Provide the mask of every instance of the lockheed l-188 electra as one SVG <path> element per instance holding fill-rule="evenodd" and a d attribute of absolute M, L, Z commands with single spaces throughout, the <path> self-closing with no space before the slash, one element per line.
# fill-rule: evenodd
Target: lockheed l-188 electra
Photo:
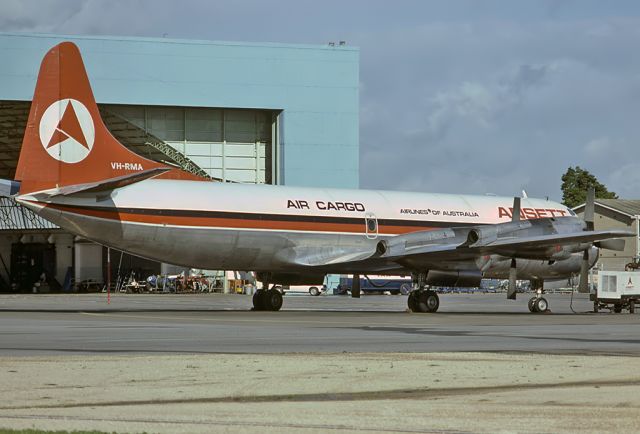
<path fill-rule="evenodd" d="M 530 279 L 540 287 L 544 279 L 559 279 L 579 272 L 581 289 L 585 287 L 588 269 L 597 261 L 599 248 L 623 249 L 623 237 L 635 235 L 621 230 L 593 231 L 593 197 L 589 201 L 584 221 L 562 204 L 544 199 L 297 187 L 224 183 L 203 179 L 166 164 L 146 159 L 127 149 L 112 136 L 101 119 L 78 48 L 68 41 L 52 48 L 42 60 L 14 181 L 4 187 L 18 189 L 15 200 L 71 233 L 132 254 L 177 265 L 207 269 L 254 271 L 263 285 L 252 298 L 255 310 L 280 310 L 283 296 L 274 288 L 275 284 L 321 284 L 326 273 L 353 274 L 357 283 L 361 274 L 392 275 L 411 275 L 414 289 L 407 298 L 410 310 L 417 312 L 437 312 L 440 301 L 432 286 L 478 286 L 484 277 L 509 279 L 508 298 L 516 297 L 516 279 Z M 545 311 L 548 305 L 540 293 L 529 302 L 530 311 Z M 351 293 L 356 297 L 359 289 L 355 283 Z"/>

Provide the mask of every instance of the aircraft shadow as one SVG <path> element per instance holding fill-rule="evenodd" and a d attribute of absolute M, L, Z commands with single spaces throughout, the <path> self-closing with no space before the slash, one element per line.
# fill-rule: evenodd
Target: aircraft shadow
<path fill-rule="evenodd" d="M 103 314 L 112 313 L 221 313 L 233 314 L 244 313 L 254 315 L 264 314 L 271 315 L 286 315 L 298 313 L 316 314 L 320 315 L 327 314 L 340 314 L 401 315 L 401 314 L 427 318 L 443 316 L 520 316 L 533 317 L 556 316 L 599 315 L 589 311 L 572 313 L 573 312 L 552 312 L 533 314 L 527 311 L 520 312 L 482 311 L 447 311 L 427 314 L 411 313 L 401 310 L 353 310 L 331 309 L 284 309 L 278 312 L 260 311 L 254 311 L 249 308 L 166 308 L 159 309 L 147 308 L 102 308 L 80 309 L 56 309 L 34 308 L 0 308 L 0 312 L 17 313 L 95 313 Z M 600 314 L 607 315 L 607 313 Z"/>

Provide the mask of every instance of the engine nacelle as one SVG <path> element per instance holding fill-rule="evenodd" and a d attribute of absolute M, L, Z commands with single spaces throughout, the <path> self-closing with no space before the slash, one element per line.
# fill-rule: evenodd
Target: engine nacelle
<path fill-rule="evenodd" d="M 526 220 L 519 220 L 517 221 L 507 222 L 494 225 L 487 225 L 474 227 L 468 231 L 465 244 L 472 247 L 486 246 L 505 236 L 512 237 L 519 233 L 529 230 L 532 226 L 530 221 Z"/>
<path fill-rule="evenodd" d="M 474 228 L 469 231 L 467 235 L 467 245 L 480 246 L 486 245 L 491 243 L 497 240 L 498 236 L 498 228 L 494 225 L 492 226 L 487 226 Z"/>
<path fill-rule="evenodd" d="M 478 271 L 449 271 L 429 270 L 426 279 L 426 284 L 434 286 L 465 287 L 479 287 L 483 275 Z"/>
<path fill-rule="evenodd" d="M 517 258 L 517 279 L 556 279 L 568 277 L 569 275 L 579 273 L 582 261 L 582 252 L 575 252 L 564 259 L 556 260 L 527 259 Z M 483 271 L 484 277 L 504 279 L 508 278 L 511 261 L 510 258 L 497 255 L 492 255 L 481 258 L 477 262 L 478 267 Z M 599 251 L 596 247 L 589 248 L 589 257 L 588 262 L 590 268 L 598 261 Z"/>
<path fill-rule="evenodd" d="M 420 231 L 396 236 L 386 240 L 379 241 L 376 246 L 376 253 L 378 256 L 391 255 L 401 255 L 413 251 L 422 247 L 440 243 L 447 243 L 456 238 L 456 232 L 448 228 L 446 229 L 427 231 Z"/>

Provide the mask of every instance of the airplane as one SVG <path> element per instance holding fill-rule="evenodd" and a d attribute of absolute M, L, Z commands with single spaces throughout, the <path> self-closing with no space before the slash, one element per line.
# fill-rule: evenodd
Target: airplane
<path fill-rule="evenodd" d="M 253 295 L 253 310 L 281 310 L 283 295 L 270 285 L 321 284 L 326 274 L 353 274 L 357 283 L 361 274 L 411 275 L 414 290 L 408 296 L 408 307 L 415 312 L 437 312 L 440 302 L 432 286 L 479 286 L 481 278 L 509 278 L 508 299 L 516 297 L 516 279 L 531 279 L 541 290 L 529 302 L 530 312 L 545 312 L 549 307 L 542 290 L 543 279 L 559 279 L 579 272 L 581 289 L 586 289 L 588 269 L 596 264 L 599 248 L 624 249 L 624 237 L 636 235 L 624 230 L 593 231 L 593 194 L 583 221 L 567 206 L 545 199 L 421 193 L 240 184 L 217 182 L 186 173 L 175 167 L 141 157 L 126 148 L 111 135 L 101 118 L 78 47 L 70 42 L 62 42 L 46 52 L 40 68 L 14 181 L 4 181 L 3 187 L 16 201 L 73 234 L 141 257 L 200 269 L 253 270 L 263 286 Z M 351 295 L 360 296 L 356 283 Z"/>

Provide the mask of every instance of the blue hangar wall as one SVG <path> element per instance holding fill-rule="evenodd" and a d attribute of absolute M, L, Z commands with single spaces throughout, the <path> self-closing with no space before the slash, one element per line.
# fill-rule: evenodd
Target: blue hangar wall
<path fill-rule="evenodd" d="M 159 38 L 90 37 L 30 34 L 0 34 L 0 100 L 31 101 L 40 62 L 46 51 L 59 42 L 68 40 L 78 44 L 98 103 L 198 107 L 243 108 L 281 110 L 278 149 L 280 183 L 289 185 L 357 188 L 359 165 L 359 49 L 346 46 L 323 46 L 259 43 L 243 43 L 179 40 Z"/>

